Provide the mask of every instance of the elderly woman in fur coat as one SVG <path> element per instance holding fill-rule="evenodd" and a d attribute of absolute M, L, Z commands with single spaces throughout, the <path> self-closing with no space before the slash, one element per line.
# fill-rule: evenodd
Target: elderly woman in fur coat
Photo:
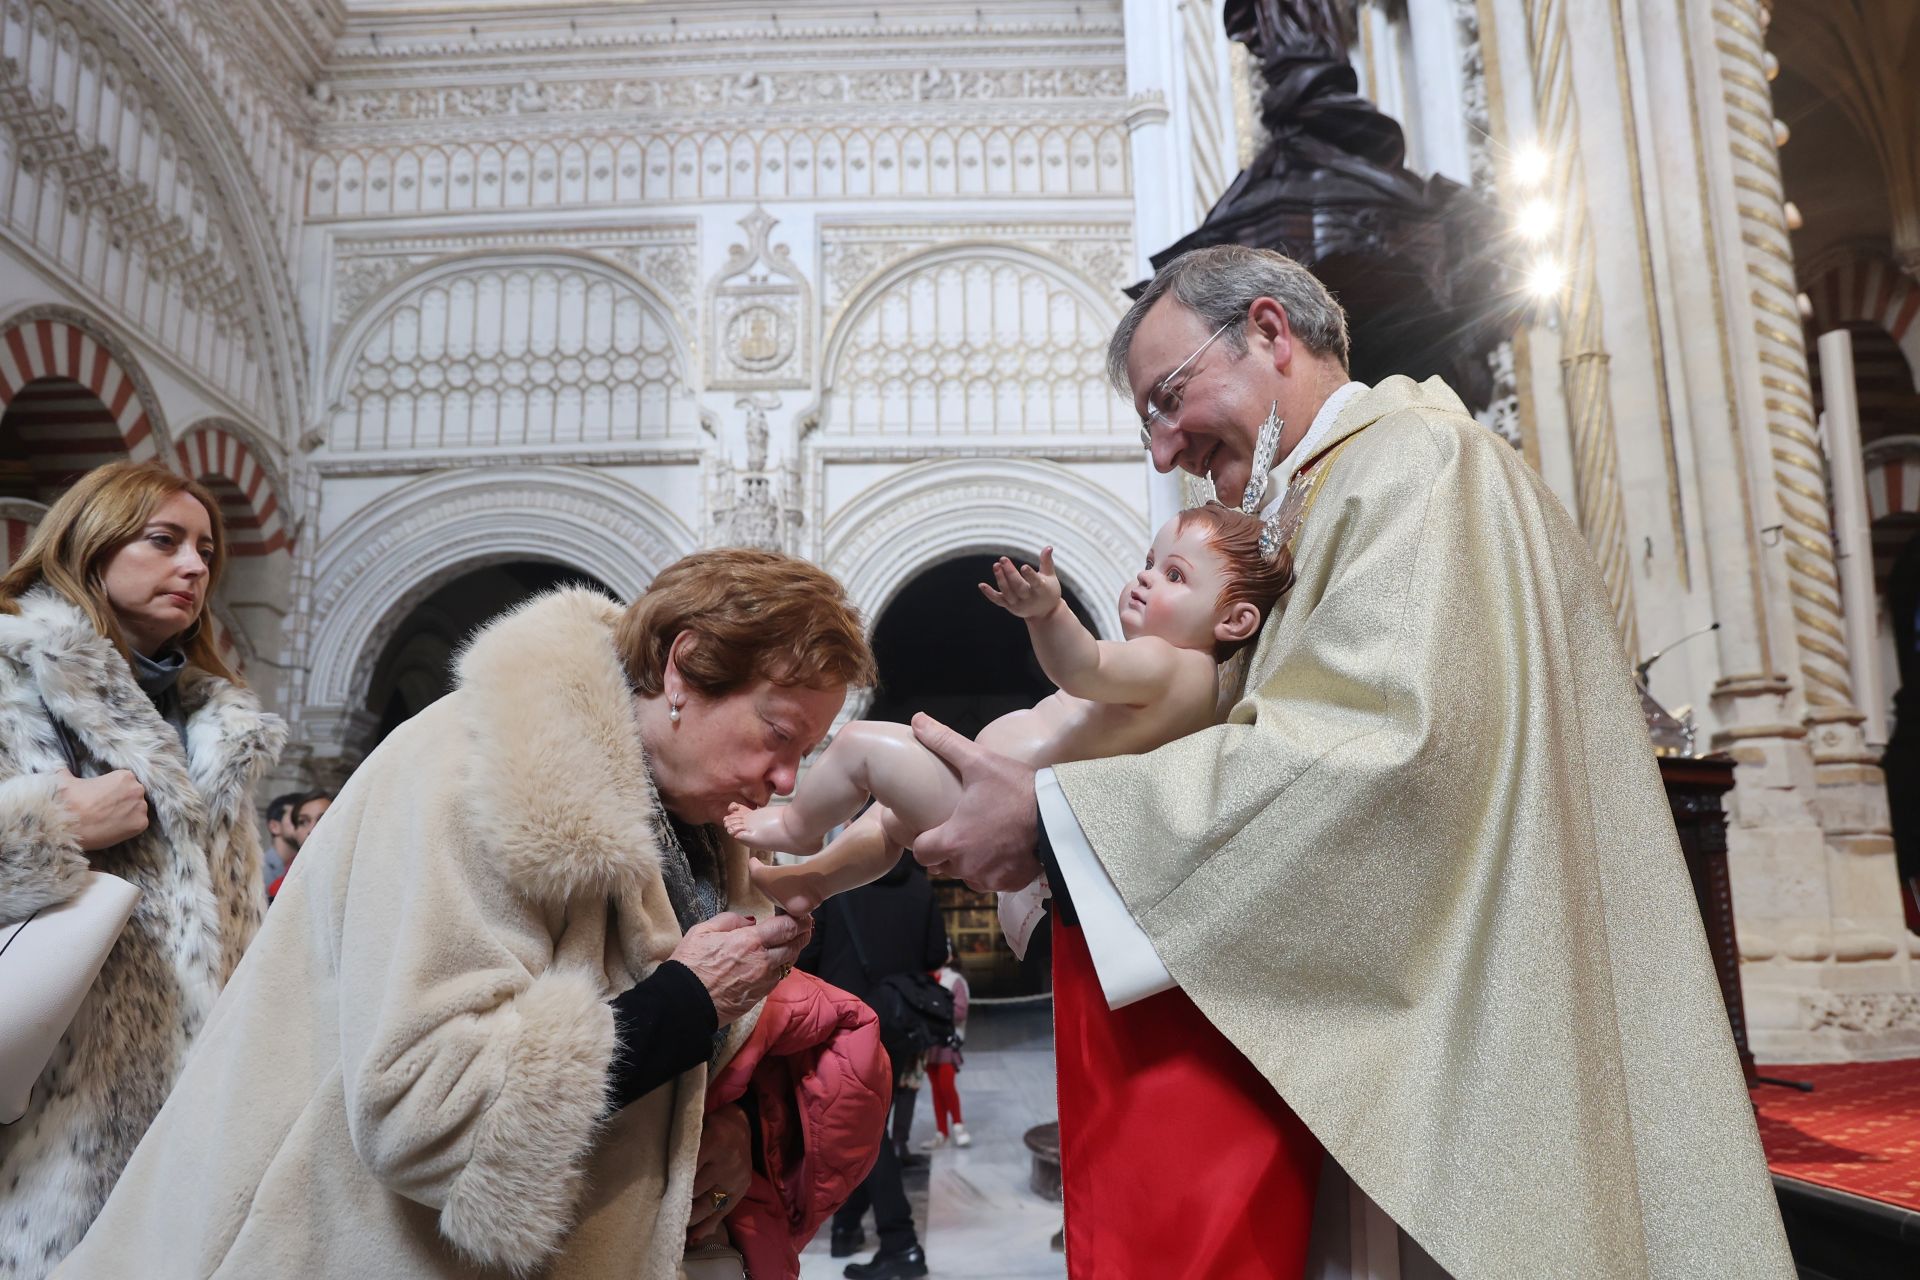
<path fill-rule="evenodd" d="M 141 891 L 134 914 L 34 1087 L 24 1117 L 0 1128 L 0 1277 L 41 1277 L 78 1244 L 171 1087 L 193 1040 L 258 926 L 265 899 L 252 785 L 281 749 L 286 731 L 223 665 L 205 622 L 226 554 L 219 504 L 205 490 L 154 464 L 117 463 L 90 471 L 49 510 L 20 559 L 0 582 L 0 927 L 77 895 L 90 869 L 120 875 Z"/>
<path fill-rule="evenodd" d="M 506 1274 L 675 1280 L 689 1246 L 717 1235 L 753 1177 L 748 1113 L 728 1105 L 703 1118 L 709 1072 L 726 1065 L 811 929 L 770 909 L 746 880 L 746 851 L 725 841 L 716 825 L 734 801 L 760 804 L 792 787 L 801 758 L 824 738 L 851 684 L 872 681 L 872 658 L 839 583 L 813 565 L 773 553 L 736 549 L 698 553 L 668 567 L 629 609 L 583 589 L 542 596 L 480 631 L 459 661 L 457 690 L 395 731 L 360 767 L 309 840 L 177 1089 L 63 1277 L 443 1277 Z"/>

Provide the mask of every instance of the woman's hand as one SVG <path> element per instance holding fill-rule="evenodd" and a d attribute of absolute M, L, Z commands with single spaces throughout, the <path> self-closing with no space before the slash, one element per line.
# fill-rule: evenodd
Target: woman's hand
<path fill-rule="evenodd" d="M 756 922 L 738 913 L 728 912 L 690 928 L 669 958 L 683 964 L 699 978 L 714 1003 L 720 1026 L 730 1025 L 765 997 L 786 973 L 811 937 L 812 924 L 783 915 Z"/>
<path fill-rule="evenodd" d="M 79 779 L 63 767 L 57 773 L 56 798 L 72 816 L 76 836 L 83 851 L 91 852 L 109 848 L 145 831 L 149 824 L 145 790 L 133 774 L 126 770 L 116 770 L 95 778 Z"/>
<path fill-rule="evenodd" d="M 694 1195 L 688 1233 L 690 1247 L 709 1243 L 719 1235 L 725 1218 L 740 1202 L 748 1191 L 752 1174 L 750 1120 L 744 1109 L 736 1104 L 723 1107 L 705 1117 L 694 1180 Z"/>

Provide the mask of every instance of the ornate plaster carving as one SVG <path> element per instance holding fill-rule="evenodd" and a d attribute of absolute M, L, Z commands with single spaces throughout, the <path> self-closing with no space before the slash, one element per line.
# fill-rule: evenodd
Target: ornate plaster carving
<path fill-rule="evenodd" d="M 433 127 L 430 138 L 413 129 L 329 140 L 310 168 L 307 185 L 309 223 L 378 216 L 564 207 L 629 207 L 637 203 L 805 199 L 848 197 L 943 198 L 957 196 L 1125 197 L 1130 181 L 1123 127 L 1112 113 L 1081 106 L 1033 115 L 984 112 L 957 121 L 902 109 L 882 123 L 863 113 L 858 119 L 778 121 L 759 115 L 737 121 L 686 113 L 666 120 L 512 117 L 510 133 L 496 117 Z"/>
<path fill-rule="evenodd" d="M 970 242 L 1020 245 L 1075 270 L 1095 287 L 1117 289 L 1132 280 L 1131 224 L 1123 220 L 1058 222 L 1003 221 L 959 223 L 949 222 L 882 225 L 862 222 L 824 223 L 820 229 L 823 299 L 827 313 L 836 320 L 845 303 L 884 270 L 906 258 L 943 245 Z"/>
<path fill-rule="evenodd" d="M 303 703 L 316 710 L 354 708 L 363 700 L 378 654 L 411 607 L 459 574 L 484 565 L 525 558 L 563 563 L 589 573 L 628 598 L 642 590 L 660 568 L 697 546 L 693 532 L 671 512 L 640 491 L 592 469 L 548 468 L 503 473 L 495 470 L 438 472 L 386 494 L 347 520 L 314 561 L 310 634 L 304 647 L 312 665 Z"/>
<path fill-rule="evenodd" d="M 627 272 L 584 254 L 517 253 L 446 260 L 413 275 L 366 310 L 344 337 L 329 377 L 330 448 L 337 454 L 402 450 L 665 441 L 693 433 L 698 417 L 688 377 L 690 354 L 671 306 Z"/>
<path fill-rule="evenodd" d="M 1472 187 L 1490 195 L 1495 191 L 1496 178 L 1489 94 L 1479 20 L 1479 0 L 1452 0 L 1463 87 L 1462 115 L 1466 138 Z"/>
<path fill-rule="evenodd" d="M 1034 554 L 1041 545 L 1053 545 L 1061 579 L 1092 609 L 1102 637 L 1119 639 L 1116 616 L 1101 603 L 1117 599 L 1149 537 L 1144 517 L 1068 468 L 1046 461 L 980 458 L 926 462 L 888 477 L 836 511 L 823 530 L 820 561 L 843 581 L 868 622 L 878 618 L 900 589 L 924 568 L 961 555 L 994 555 L 1013 550 Z"/>
<path fill-rule="evenodd" d="M 971 437 L 1110 436 L 1133 431 L 1104 375 L 1104 348 L 1118 314 L 1111 298 L 1057 260 L 1030 251 L 986 243 L 948 244 L 901 260 L 879 273 L 842 310 L 826 348 L 821 434 L 922 438 L 933 453 L 953 439 Z"/>
<path fill-rule="evenodd" d="M 603 227 L 545 231 L 506 228 L 428 235 L 339 238 L 335 243 L 336 263 L 332 280 L 333 340 L 376 301 L 414 273 L 457 256 L 493 255 L 503 257 L 532 252 L 565 252 L 585 254 L 620 267 L 648 285 L 670 305 L 676 329 L 691 337 L 690 321 L 697 313 L 697 225 L 689 220 L 673 219 Z"/>
<path fill-rule="evenodd" d="M 807 387 L 811 383 L 813 347 L 811 289 L 784 245 L 772 245 L 768 238 L 777 221 L 758 206 L 738 223 L 746 233 L 746 243 L 731 246 L 728 260 L 708 288 L 707 384 L 710 388 L 739 390 Z"/>
<path fill-rule="evenodd" d="M 1861 1032 L 1920 1031 L 1920 995 L 1905 993 L 1848 994 L 1833 992 L 1821 992 L 1809 999 L 1810 1031 L 1832 1030 Z"/>
<path fill-rule="evenodd" d="M 723 454 L 715 460 L 709 475 L 710 536 L 713 545 L 755 546 L 796 553 L 804 518 L 799 467 L 791 462 L 776 465 L 771 458 L 771 429 L 767 414 L 781 404 L 778 396 L 757 394 L 738 398 L 736 407 L 746 412 L 744 466 L 735 468 Z"/>
<path fill-rule="evenodd" d="M 984 101 L 1073 101 L 1124 98 L 1125 67 L 1123 66 L 982 69 L 941 67 L 840 70 L 823 68 L 572 79 L 506 79 L 490 84 L 350 88 L 336 85 L 314 111 L 327 124 L 366 124 L 572 113 L 689 112 L 733 108 L 816 107 L 861 104 L 904 105 L 927 103 L 975 104 Z"/>
<path fill-rule="evenodd" d="M 1497 345 L 1488 355 L 1488 363 L 1492 376 L 1491 398 L 1487 407 L 1475 413 L 1476 419 L 1497 433 L 1516 449 L 1522 448 L 1524 441 L 1515 364 L 1515 348 L 1511 339 Z"/>

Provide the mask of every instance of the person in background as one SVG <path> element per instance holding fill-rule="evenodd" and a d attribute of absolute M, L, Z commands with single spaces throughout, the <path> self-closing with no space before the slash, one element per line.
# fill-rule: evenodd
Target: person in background
<path fill-rule="evenodd" d="M 332 804 L 332 793 L 322 790 L 294 796 L 293 809 L 284 823 L 292 847 L 280 875 L 272 881 L 267 890 L 269 902 L 277 897 L 287 874 L 291 871 L 294 859 L 307 842 L 316 823 Z"/>
<path fill-rule="evenodd" d="M 294 830 L 298 847 L 303 847 L 317 822 L 332 804 L 334 798 L 331 792 L 319 790 L 309 794 L 299 805 L 295 813 Z"/>
<path fill-rule="evenodd" d="M 889 975 L 930 971 L 941 964 L 946 954 L 945 936 L 930 879 L 908 852 L 880 879 L 827 901 L 814 916 L 815 934 L 795 965 L 871 1004 L 876 986 Z M 899 1153 L 893 1141 L 883 1141 L 874 1170 L 833 1217 L 829 1248 L 833 1257 L 848 1257 L 864 1247 L 863 1217 L 871 1206 L 880 1243 L 873 1259 L 848 1265 L 843 1274 L 851 1280 L 898 1280 L 929 1275 L 926 1255 L 918 1240 L 911 1207 L 904 1188 Z M 894 1088 L 899 1091 L 903 1074 L 916 1070 L 919 1063 L 894 1061 Z"/>
<path fill-rule="evenodd" d="M 971 1146 L 971 1138 L 964 1125 L 956 1078 L 963 1061 L 962 1046 L 964 1040 L 970 992 L 966 978 L 957 966 L 957 957 L 950 938 L 947 942 L 947 962 L 933 975 L 953 996 L 954 1044 L 933 1047 L 927 1054 L 926 1074 L 932 1094 L 937 1134 L 927 1145 L 928 1151 L 944 1146 L 949 1141 L 962 1148 Z"/>
<path fill-rule="evenodd" d="M 89 471 L 47 511 L 21 556 L 0 581 L 0 929 L 76 898 L 97 870 L 132 882 L 140 901 L 35 1085 L 25 1115 L 0 1129 L 0 1277 L 39 1280 L 78 1245 L 168 1094 L 209 1012 L 261 922 L 263 866 L 252 787 L 283 747 L 287 730 L 223 664 L 206 623 L 226 558 L 221 506 L 206 490 L 156 464 L 114 463 Z"/>
<path fill-rule="evenodd" d="M 325 813 L 333 801 L 332 793 L 321 790 L 293 796 L 295 802 L 285 824 L 291 848 L 279 876 L 272 881 L 267 890 L 269 902 L 276 898 L 297 854 L 305 845 L 321 815 Z"/>
<path fill-rule="evenodd" d="M 298 843 L 292 838 L 295 812 L 307 793 L 303 792 L 291 792 L 276 796 L 267 808 L 267 827 L 269 843 L 265 851 L 264 883 L 270 886 L 276 885 L 286 872 L 298 850 Z"/>

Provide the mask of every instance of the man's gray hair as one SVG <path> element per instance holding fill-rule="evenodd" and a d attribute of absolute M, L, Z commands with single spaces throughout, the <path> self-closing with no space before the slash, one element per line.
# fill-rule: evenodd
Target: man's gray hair
<path fill-rule="evenodd" d="M 1200 318 L 1209 332 L 1227 326 L 1220 340 L 1238 355 L 1247 352 L 1245 324 L 1250 306 L 1258 298 L 1271 297 L 1283 307 L 1295 338 L 1316 354 L 1334 356 L 1345 369 L 1350 354 L 1346 312 L 1311 271 L 1279 252 L 1236 245 L 1222 245 L 1190 250 L 1161 269 L 1119 323 L 1108 345 L 1107 362 L 1109 377 L 1123 395 L 1130 394 L 1126 367 L 1132 342 L 1144 315 L 1167 293 Z"/>

